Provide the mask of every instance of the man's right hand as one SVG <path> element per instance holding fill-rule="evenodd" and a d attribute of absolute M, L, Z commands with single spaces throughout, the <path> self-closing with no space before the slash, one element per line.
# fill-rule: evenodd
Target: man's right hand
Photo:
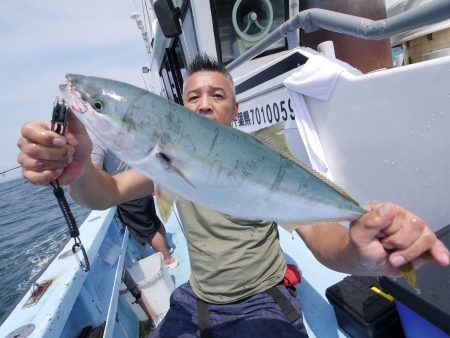
<path fill-rule="evenodd" d="M 23 125 L 21 131 L 21 136 L 18 141 L 17 144 L 20 149 L 18 161 L 22 166 L 22 176 L 34 184 L 39 185 L 46 185 L 57 178 L 60 184 L 67 184 L 72 182 L 78 178 L 81 174 L 86 161 L 90 161 L 90 157 L 92 150 L 92 143 L 84 127 L 71 112 L 65 136 L 60 135 L 55 132 L 50 131 L 51 122 L 43 121 L 35 121 L 29 122 Z"/>

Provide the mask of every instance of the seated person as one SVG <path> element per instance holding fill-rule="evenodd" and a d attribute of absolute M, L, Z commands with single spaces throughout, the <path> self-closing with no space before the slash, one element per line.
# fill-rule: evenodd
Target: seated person
<path fill-rule="evenodd" d="M 117 205 L 117 213 L 122 222 L 127 225 L 130 232 L 136 240 L 142 243 L 148 242 L 156 252 L 162 252 L 165 266 L 169 269 L 176 267 L 179 263 L 172 255 L 173 249 L 168 246 L 165 228 L 158 216 L 155 209 L 154 199 L 151 194 L 140 198 L 131 200 Z M 94 165 L 98 170 L 103 170 L 112 175 L 128 170 L 129 166 L 118 158 L 98 139 L 94 135 L 90 135 L 93 142 L 93 150 L 91 156 Z"/>

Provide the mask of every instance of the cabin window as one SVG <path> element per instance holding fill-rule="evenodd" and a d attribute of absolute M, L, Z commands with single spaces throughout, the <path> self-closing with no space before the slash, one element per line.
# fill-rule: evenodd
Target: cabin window
<path fill-rule="evenodd" d="M 189 4 L 184 12 L 183 19 L 183 28 L 184 34 L 181 38 L 183 49 L 186 56 L 185 59 L 189 61 L 198 51 L 198 43 L 196 38 L 195 29 L 191 8 Z"/>
<path fill-rule="evenodd" d="M 223 63 L 229 63 L 245 52 L 288 19 L 288 0 L 210 0 L 213 18 L 218 56 Z M 263 55 L 277 52 L 287 47 L 285 38 L 271 46 Z"/>
<path fill-rule="evenodd" d="M 166 48 L 166 52 L 164 57 L 162 66 L 160 70 L 160 75 L 163 80 L 164 85 L 168 99 L 180 104 L 183 104 L 182 97 L 183 83 L 186 72 L 187 65 L 192 57 L 198 52 L 198 45 L 195 34 L 195 30 L 191 7 L 189 3 L 185 2 L 181 9 L 182 13 L 183 28 L 184 34 L 172 40 L 171 48 Z M 181 0 L 173 5 L 181 5 Z"/>
<path fill-rule="evenodd" d="M 176 90 L 176 84 L 173 76 L 167 55 L 165 55 L 160 73 L 161 78 L 162 78 L 166 94 L 168 99 L 172 101 L 178 102 L 178 94 Z"/>
<path fill-rule="evenodd" d="M 182 46 L 179 38 L 175 38 L 173 41 L 172 47 L 166 49 L 162 67 L 160 71 L 160 76 L 162 77 L 168 98 L 169 99 L 175 101 L 176 103 L 183 104 L 182 98 L 183 82 L 183 78 L 186 72 L 186 61 Z"/>
<path fill-rule="evenodd" d="M 173 0 L 174 7 L 179 7 L 181 8 L 183 4 L 183 0 Z"/>

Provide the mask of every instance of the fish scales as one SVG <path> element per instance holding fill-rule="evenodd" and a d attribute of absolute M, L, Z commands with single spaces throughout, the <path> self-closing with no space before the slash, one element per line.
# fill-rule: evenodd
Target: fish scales
<path fill-rule="evenodd" d="M 365 212 L 359 205 L 312 172 L 264 144 L 250 135 L 216 122 L 139 88 L 111 80 L 71 74 L 69 84 L 62 89 L 66 99 L 72 100 L 72 106 L 79 107 L 75 112 L 91 131 L 125 162 L 153 180 L 162 189 L 166 189 L 179 196 L 226 214 L 251 220 L 268 219 L 284 224 L 315 222 L 323 220 L 354 220 Z M 98 112 L 94 108 L 99 99 L 102 103 L 102 111 Z"/>

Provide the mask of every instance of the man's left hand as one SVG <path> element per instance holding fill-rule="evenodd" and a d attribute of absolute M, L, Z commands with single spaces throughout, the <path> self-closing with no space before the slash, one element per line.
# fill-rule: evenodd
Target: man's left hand
<path fill-rule="evenodd" d="M 431 256 L 434 261 L 443 266 L 450 266 L 450 252 L 420 217 L 397 205 L 387 202 L 373 202 L 369 203 L 364 207 L 369 211 L 359 219 L 351 224 L 349 234 L 350 245 L 358 256 L 362 270 L 368 270 L 374 273 L 396 276 L 400 276 L 399 267 L 411 261 L 416 269 L 428 259 L 423 256 Z"/>

